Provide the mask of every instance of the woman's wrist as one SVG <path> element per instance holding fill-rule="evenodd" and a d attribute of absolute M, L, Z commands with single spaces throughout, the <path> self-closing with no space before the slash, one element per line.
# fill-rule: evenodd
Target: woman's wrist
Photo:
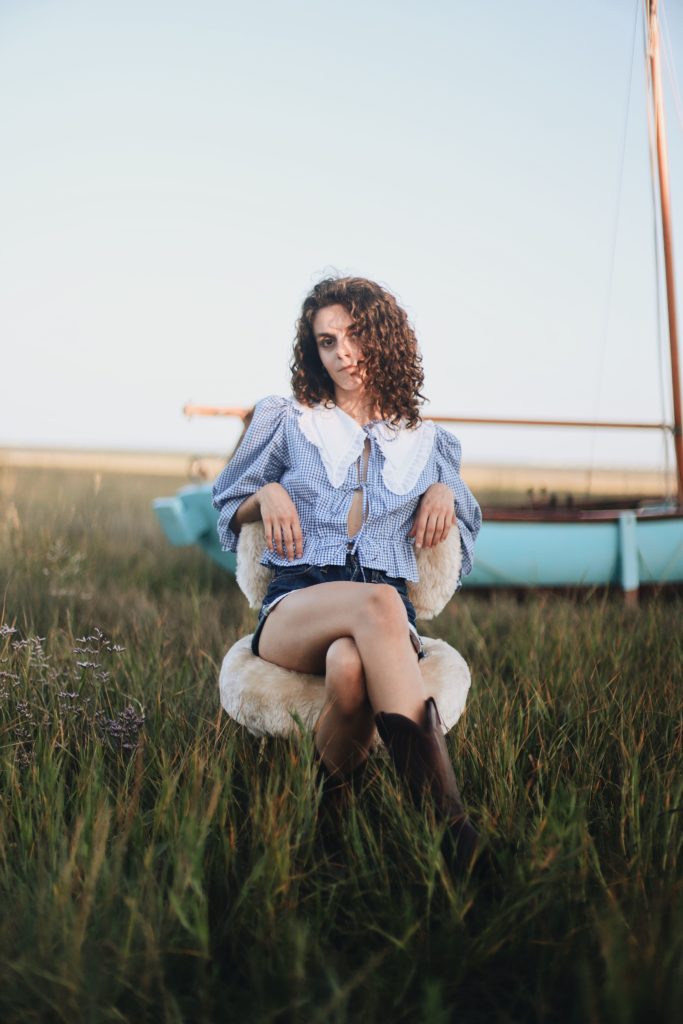
<path fill-rule="evenodd" d="M 247 523 L 256 522 L 261 519 L 261 511 L 259 495 L 259 491 L 256 491 L 242 502 L 236 511 L 231 521 L 230 526 L 234 533 L 239 533 L 241 526 Z"/>

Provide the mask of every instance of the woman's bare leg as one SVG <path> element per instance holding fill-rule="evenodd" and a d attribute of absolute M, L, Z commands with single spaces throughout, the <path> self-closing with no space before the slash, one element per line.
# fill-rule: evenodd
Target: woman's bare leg
<path fill-rule="evenodd" d="M 373 710 L 368 698 L 362 662 L 354 641 L 347 636 L 334 641 L 328 650 L 326 658 L 326 702 L 315 726 L 315 744 L 324 762 L 331 771 L 347 775 L 367 758 L 369 746 L 375 728 Z"/>
<path fill-rule="evenodd" d="M 389 585 L 346 582 L 323 583 L 291 593 L 274 608 L 264 624 L 259 643 L 259 654 L 267 661 L 300 671 L 319 674 L 325 673 L 327 651 L 339 638 L 350 638 L 354 641 L 363 669 L 368 698 L 373 713 L 388 711 L 403 714 L 419 724 L 423 724 L 425 695 L 422 677 L 409 635 L 405 606 L 395 588 Z"/>

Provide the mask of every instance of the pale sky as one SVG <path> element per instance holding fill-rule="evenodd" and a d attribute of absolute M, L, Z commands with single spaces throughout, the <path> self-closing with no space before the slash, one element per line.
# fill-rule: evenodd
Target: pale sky
<path fill-rule="evenodd" d="M 37 445 L 226 452 L 239 428 L 225 420 L 186 421 L 180 412 L 185 402 L 247 406 L 268 393 L 288 394 L 290 348 L 301 301 L 314 282 L 332 269 L 377 279 L 389 287 L 406 307 L 423 349 L 430 412 L 470 415 L 662 420 L 663 414 L 659 376 L 651 188 L 648 161 L 642 16 L 640 0 L 381 0 L 237 2 L 154 0 L 0 0 L 0 327 L 3 349 L 0 445 Z M 638 435 L 456 427 L 469 461 L 655 465 L 662 462 L 662 442 Z M 665 73 L 679 314 L 683 317 L 683 110 Z M 669 0 L 663 8 L 679 90 L 683 89 L 683 1 Z"/>

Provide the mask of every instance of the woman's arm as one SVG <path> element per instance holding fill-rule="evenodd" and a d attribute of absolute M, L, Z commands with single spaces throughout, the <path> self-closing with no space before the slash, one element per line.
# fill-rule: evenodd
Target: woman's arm
<path fill-rule="evenodd" d="M 252 421 L 232 457 L 213 485 L 213 506 L 219 511 L 218 532 L 223 550 L 237 551 L 237 533 L 230 527 L 233 522 L 239 527 L 244 523 L 262 518 L 260 498 L 252 499 L 268 485 L 280 480 L 289 464 L 289 458 L 285 427 L 286 417 L 292 402 L 278 396 L 270 396 L 257 404 Z"/>
<path fill-rule="evenodd" d="M 451 509 L 455 514 L 460 536 L 462 555 L 462 575 L 467 575 L 471 570 L 472 565 L 474 544 L 481 525 L 481 510 L 474 496 L 460 476 L 461 456 L 461 448 L 459 440 L 452 434 L 437 424 L 436 437 L 436 461 L 439 482 L 450 487 L 452 504 Z M 431 488 L 425 492 L 425 499 Z"/>

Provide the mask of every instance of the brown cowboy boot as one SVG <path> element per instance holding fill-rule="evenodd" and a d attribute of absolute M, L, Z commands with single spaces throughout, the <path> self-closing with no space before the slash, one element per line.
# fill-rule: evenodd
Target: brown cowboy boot
<path fill-rule="evenodd" d="M 432 797 L 438 820 L 448 823 L 442 851 L 451 867 L 459 874 L 467 872 L 475 862 L 477 853 L 482 844 L 481 836 L 472 825 L 465 812 L 448 753 L 435 700 L 430 697 L 425 702 L 425 725 L 421 726 L 402 714 L 381 712 L 374 717 L 381 738 L 387 747 L 398 773 L 407 783 L 413 801 L 419 808 L 426 794 Z"/>

